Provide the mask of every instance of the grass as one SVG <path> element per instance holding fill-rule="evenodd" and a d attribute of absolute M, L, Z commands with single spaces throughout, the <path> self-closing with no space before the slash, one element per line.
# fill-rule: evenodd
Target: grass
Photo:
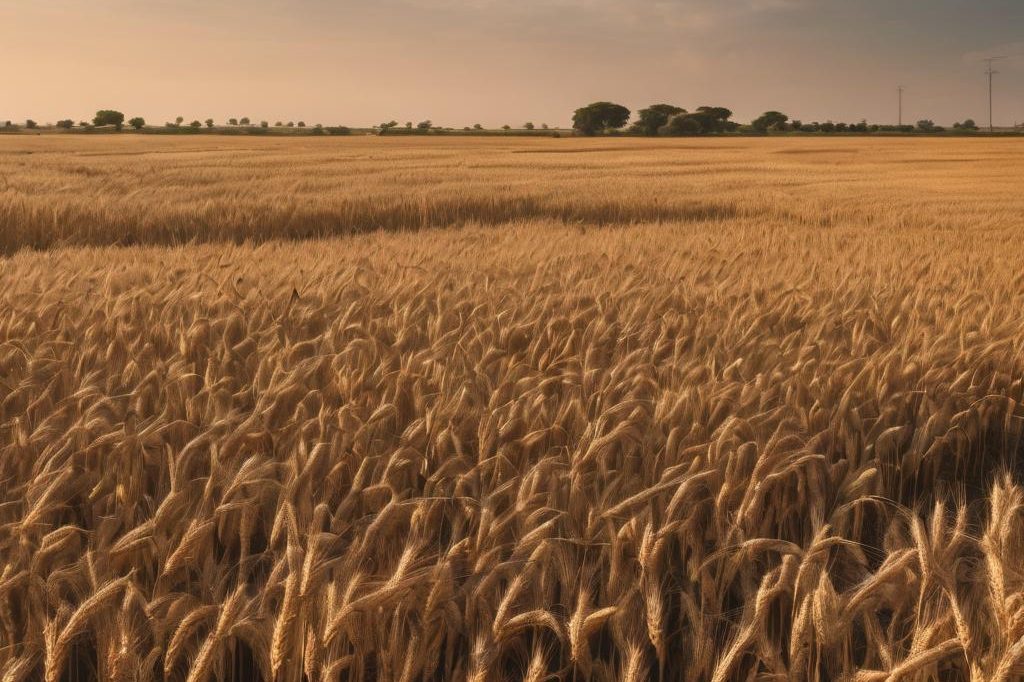
<path fill-rule="evenodd" d="M 1024 412 L 1024 283 L 1016 145 L 995 140 L 730 140 L 674 142 L 631 140 L 215 140 L 5 140 L 0 150 L 3 257 L 0 268 L 0 663 L 4 679 L 277 680 L 549 679 L 580 680 L 1013 680 L 1024 674 L 1024 494 L 1017 465 Z"/>

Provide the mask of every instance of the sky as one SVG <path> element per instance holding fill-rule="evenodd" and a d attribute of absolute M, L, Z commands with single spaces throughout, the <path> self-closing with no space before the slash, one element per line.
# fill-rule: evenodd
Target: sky
<path fill-rule="evenodd" d="M 1024 122 L 1024 0 L 244 0 L 0 0 L 0 50 L 4 63 L 0 100 L 0 119 L 49 121 L 90 118 L 97 109 L 113 108 L 157 124 L 176 118 L 224 121 L 230 117 L 357 126 L 430 119 L 437 125 L 569 124 L 573 110 L 592 101 L 611 100 L 635 110 L 663 101 L 691 109 L 702 105 L 729 106 L 744 123 L 766 110 L 779 110 L 804 121 L 897 122 L 897 85 L 904 85 L 904 122 L 927 118 L 944 125 L 969 117 L 987 123 L 989 101 L 983 56 L 1009 55 L 996 66 L 995 125 Z"/>

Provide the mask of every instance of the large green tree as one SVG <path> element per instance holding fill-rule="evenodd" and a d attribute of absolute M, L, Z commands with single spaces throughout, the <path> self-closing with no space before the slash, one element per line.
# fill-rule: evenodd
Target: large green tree
<path fill-rule="evenodd" d="M 790 119 L 787 115 L 777 111 L 768 111 L 763 114 L 752 122 L 752 127 L 756 130 L 763 132 L 770 130 L 781 130 Z"/>
<path fill-rule="evenodd" d="M 121 130 L 125 119 L 125 115 L 119 111 L 111 110 L 99 110 L 92 121 L 95 126 L 102 126 L 111 125 L 115 126 L 117 130 Z"/>
<path fill-rule="evenodd" d="M 680 114 L 686 113 L 685 109 L 669 104 L 654 104 L 638 112 L 638 120 L 632 128 L 643 135 L 654 136 L 658 134 L 659 129 L 666 125 L 671 117 Z"/>
<path fill-rule="evenodd" d="M 622 128 L 628 122 L 631 110 L 621 105 L 609 102 L 596 102 L 576 110 L 573 117 L 573 127 L 584 135 L 593 135 L 611 130 Z"/>

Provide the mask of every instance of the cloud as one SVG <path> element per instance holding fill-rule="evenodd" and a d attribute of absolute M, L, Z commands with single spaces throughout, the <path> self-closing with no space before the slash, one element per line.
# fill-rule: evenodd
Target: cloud
<path fill-rule="evenodd" d="M 738 20 L 754 16 L 786 12 L 808 6 L 810 0 L 520 0 L 512 4 L 505 0 L 392 0 L 398 4 L 432 11 L 489 14 L 495 18 L 512 16 L 531 19 L 556 18 L 569 21 L 658 25 L 666 22 L 675 28 L 709 28 L 724 22 Z"/>

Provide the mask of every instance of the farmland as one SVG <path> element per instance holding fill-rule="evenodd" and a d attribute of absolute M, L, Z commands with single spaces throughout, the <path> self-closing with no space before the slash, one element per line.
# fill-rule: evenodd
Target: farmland
<path fill-rule="evenodd" d="M 1023 146 L 1015 140 L 796 138 L 702 140 L 433 138 L 276 139 L 17 136 L 0 140 L 0 653 L 3 680 L 655 680 L 1013 680 L 1024 674 L 1024 492 L 1018 466 L 1024 394 Z"/>

